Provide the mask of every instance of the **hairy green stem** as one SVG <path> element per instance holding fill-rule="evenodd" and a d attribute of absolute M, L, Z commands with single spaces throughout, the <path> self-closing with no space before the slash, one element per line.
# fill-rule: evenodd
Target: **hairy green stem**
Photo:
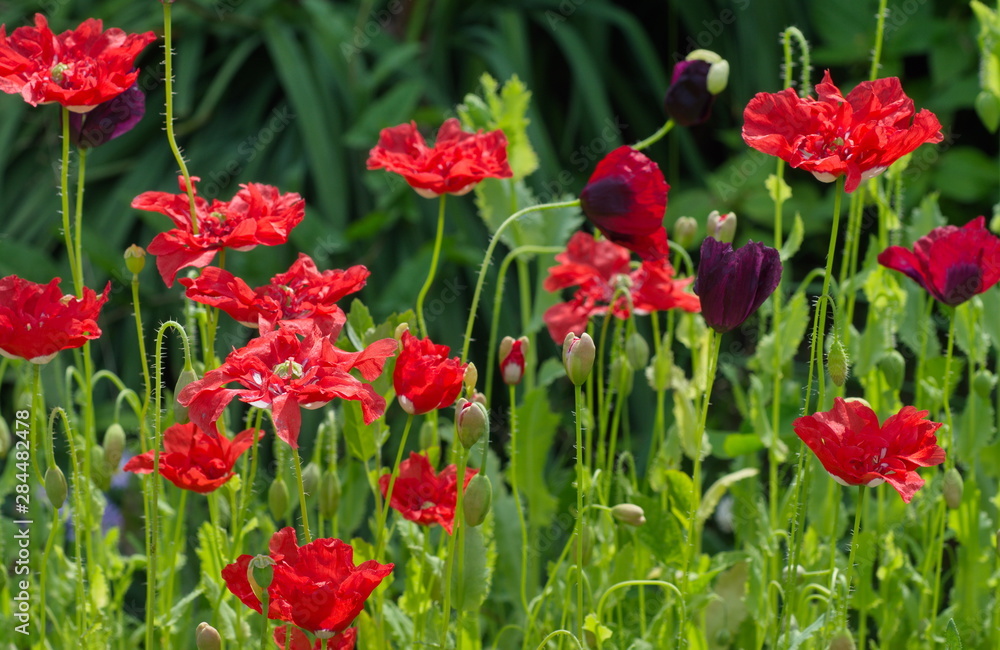
<path fill-rule="evenodd" d="M 416 298 L 416 314 L 422 337 L 428 337 L 429 335 L 423 311 L 424 301 L 429 290 L 433 283 L 435 277 L 439 259 L 443 236 L 445 220 L 445 200 L 446 194 L 441 194 L 439 200 L 439 208 L 437 222 L 437 226 L 429 272 Z"/>

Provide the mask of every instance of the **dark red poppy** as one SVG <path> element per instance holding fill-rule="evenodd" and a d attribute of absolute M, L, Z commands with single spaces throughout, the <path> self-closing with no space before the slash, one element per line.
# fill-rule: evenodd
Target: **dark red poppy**
<path fill-rule="evenodd" d="M 156 39 L 154 32 L 127 34 L 119 28 L 104 30 L 102 20 L 89 18 L 74 30 L 68 30 L 57 36 L 50 31 L 45 15 L 35 14 L 35 27 L 18 27 L 7 37 L 5 25 L 0 25 L 0 91 L 20 95 L 32 106 L 56 102 L 74 112 L 83 113 L 123 93 L 135 83 L 140 73 L 134 66 L 134 61 L 144 48 Z"/>
<path fill-rule="evenodd" d="M 664 101 L 666 112 L 680 126 L 690 126 L 704 123 L 710 116 L 715 97 L 708 89 L 708 75 L 712 64 L 704 60 L 685 60 L 677 63 L 673 69 L 672 80 Z"/>
<path fill-rule="evenodd" d="M 570 301 L 554 305 L 547 310 L 543 318 L 554 341 L 561 344 L 569 332 L 583 333 L 591 316 L 606 314 L 610 306 L 613 315 L 621 319 L 627 319 L 632 310 L 640 315 L 677 308 L 696 313 L 701 309 L 698 297 L 683 290 L 693 279 L 674 280 L 674 270 L 667 259 L 645 261 L 636 269 L 632 268 L 628 249 L 604 239 L 599 240 L 586 233 L 578 232 L 571 237 L 565 252 L 555 255 L 560 264 L 549 269 L 549 274 L 543 285 L 546 290 L 554 291 L 573 286 L 579 287 Z M 619 295 L 612 306 L 611 301 L 618 288 L 626 289 L 628 295 Z"/>
<path fill-rule="evenodd" d="M 666 231 L 663 225 L 669 187 L 657 165 L 642 153 L 628 146 L 622 146 L 612 151 L 600 161 L 580 195 L 581 208 L 587 218 L 611 241 L 636 253 L 644 260 L 665 259 L 669 254 Z"/>
<path fill-rule="evenodd" d="M 979 294 L 988 290 L 1000 281 L 1000 239 L 986 228 L 985 217 L 981 216 L 960 227 L 950 225 L 936 228 L 915 242 L 912 251 L 899 246 L 891 246 L 878 255 L 878 261 L 881 265 L 902 272 L 917 282 L 937 300 L 949 306 L 956 306 Z"/>
<path fill-rule="evenodd" d="M 231 201 L 225 202 L 216 199 L 210 202 L 196 195 L 198 234 L 193 233 L 190 206 L 183 178 L 179 178 L 181 193 L 146 192 L 136 197 L 131 204 L 133 208 L 161 213 L 171 218 L 178 228 L 156 235 L 147 248 L 147 252 L 157 256 L 157 268 L 168 287 L 172 285 L 178 270 L 187 267 L 202 268 L 209 265 L 219 250 L 226 248 L 246 252 L 258 245 L 274 246 L 286 243 L 290 232 L 304 217 L 305 203 L 297 193 L 281 194 L 276 187 L 252 183 L 243 185 Z M 198 177 L 192 177 L 192 182 L 198 181 Z"/>
<path fill-rule="evenodd" d="M 396 361 L 393 377 L 393 382 L 399 403 L 408 414 L 416 415 L 447 407 L 454 403 L 461 391 L 467 366 L 457 357 L 448 359 L 450 350 L 448 346 L 433 343 L 429 338 L 419 339 L 408 331 L 404 331 L 401 340 L 401 350 Z"/>
<path fill-rule="evenodd" d="M 845 191 L 853 192 L 862 181 L 881 174 L 895 161 L 925 143 L 936 143 L 942 140 L 941 125 L 934 114 L 925 109 L 915 114 L 913 101 L 904 94 L 899 79 L 894 77 L 860 83 L 844 98 L 826 70 L 822 82 L 815 87 L 819 99 L 800 98 L 794 89 L 788 88 L 778 93 L 757 93 L 744 110 L 743 140 L 751 147 L 787 161 L 791 166 L 809 171 L 820 181 L 829 182 L 846 175 Z"/>
<path fill-rule="evenodd" d="M 442 194 L 462 195 L 470 191 L 477 183 L 487 178 L 511 178 L 512 172 L 507 161 L 507 139 L 501 130 L 473 134 L 462 130 L 459 120 L 450 117 L 441 127 L 434 146 L 429 148 L 413 122 L 381 130 L 378 144 L 370 152 L 366 167 L 371 170 L 381 169 L 400 174 L 417 193 L 426 198 L 433 198 Z"/>
<path fill-rule="evenodd" d="M 274 632 L 274 641 L 281 650 L 354 650 L 357 638 L 358 628 L 351 627 L 327 639 L 317 638 L 315 642 L 311 642 L 308 636 L 298 628 L 293 626 L 278 626 Z M 287 637 L 290 629 L 290 638 Z"/>
<path fill-rule="evenodd" d="M 130 131 L 143 118 L 145 111 L 145 95 L 136 82 L 121 94 L 97 106 L 86 114 L 70 113 L 70 139 L 73 144 L 79 147 L 93 148 L 106 143 Z"/>
<path fill-rule="evenodd" d="M 210 433 L 217 434 L 216 422 L 228 404 L 235 398 L 259 408 L 270 408 L 278 436 L 295 449 L 301 424 L 300 408 L 316 409 L 336 398 L 360 401 L 365 424 L 370 423 L 383 414 L 386 402 L 370 385 L 362 382 L 350 373 L 357 369 L 365 380 L 372 381 L 380 375 L 387 360 L 395 353 L 397 345 L 393 338 L 376 341 L 360 352 L 350 353 L 335 347 L 328 338 L 315 328 L 304 336 L 294 331 L 283 328 L 253 339 L 245 347 L 232 351 L 220 367 L 206 373 L 202 379 L 187 385 L 178 396 L 178 403 L 188 408 L 191 421 Z M 238 382 L 243 388 L 232 389 L 223 387 L 230 382 Z"/>
<path fill-rule="evenodd" d="M 287 622 L 320 636 L 345 631 L 362 610 L 369 595 L 393 569 L 394 564 L 381 564 L 371 559 L 355 567 L 352 546 L 338 539 L 318 539 L 300 547 L 297 543 L 295 529 L 287 526 L 274 534 L 269 544 L 269 557 L 274 560 L 272 581 L 267 590 L 269 601 L 268 618 Z M 221 573 L 230 591 L 249 607 L 260 613 L 262 607 L 247 578 L 247 572 L 252 556 L 242 554 L 236 562 L 225 567 Z"/>
<path fill-rule="evenodd" d="M 915 472 L 916 468 L 933 466 L 945 462 L 945 451 L 936 444 L 935 431 L 943 425 L 926 419 L 928 413 L 907 405 L 880 426 L 877 415 L 862 401 L 847 401 L 838 397 L 832 410 L 799 418 L 793 422 L 795 432 L 815 454 L 834 480 L 843 485 L 865 485 L 872 487 L 888 481 L 907 504 L 925 481 Z"/>
<path fill-rule="evenodd" d="M 179 488 L 200 493 L 209 493 L 222 486 L 234 475 L 233 468 L 240 455 L 253 444 L 253 429 L 248 429 L 238 434 L 231 440 L 220 434 L 208 434 L 193 423 L 173 425 L 163 432 L 164 449 L 159 458 L 159 470 L 161 475 Z M 152 473 L 154 469 L 154 452 L 150 451 L 133 457 L 124 467 L 124 471 L 145 474 Z M 258 430 L 258 440 L 264 433 Z"/>
<path fill-rule="evenodd" d="M 707 324 L 719 333 L 725 333 L 739 326 L 762 305 L 778 286 L 783 269 L 778 251 L 761 243 L 749 242 L 739 249 L 734 250 L 732 244 L 720 242 L 708 236 L 703 242 L 694 291 L 701 300 L 702 314 Z"/>
<path fill-rule="evenodd" d="M 394 483 L 390 506 L 397 511 L 406 519 L 426 526 L 440 524 L 448 534 L 452 534 L 455 514 L 457 495 L 457 466 L 449 465 L 436 475 L 427 456 L 411 452 L 410 457 L 399 465 L 399 473 Z M 387 494 L 390 477 L 389 473 L 379 477 L 379 488 L 384 498 Z M 478 470 L 467 468 L 463 485 L 463 491 Z"/>
<path fill-rule="evenodd" d="M 46 285 L 37 284 L 12 275 L 0 279 L 0 355 L 10 358 L 21 358 L 37 364 L 43 364 L 52 360 L 60 350 L 80 348 L 88 341 L 100 337 L 102 333 L 96 322 L 101 308 L 107 301 L 111 287 L 110 281 L 100 296 L 85 286 L 82 299 L 64 293 L 59 289 L 60 279 L 56 277 Z"/>
<path fill-rule="evenodd" d="M 370 273 L 364 266 L 358 265 L 345 270 L 329 270 L 320 272 L 312 259 L 303 252 L 287 271 L 274 276 L 267 285 L 251 289 L 244 281 L 225 270 L 214 267 L 206 267 L 197 278 L 180 278 L 179 282 L 186 287 L 186 296 L 192 300 L 218 308 L 246 326 L 258 328 L 262 334 L 278 327 L 279 323 L 296 325 L 307 330 L 313 323 L 326 335 L 335 340 L 347 318 L 337 304 L 340 299 L 363 288 Z"/>

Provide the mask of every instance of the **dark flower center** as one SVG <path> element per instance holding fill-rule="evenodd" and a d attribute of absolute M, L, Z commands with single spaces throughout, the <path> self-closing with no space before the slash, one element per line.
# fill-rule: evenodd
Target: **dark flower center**
<path fill-rule="evenodd" d="M 976 264 L 972 262 L 962 262 L 950 266 L 947 270 L 942 294 L 943 302 L 951 306 L 955 306 L 961 304 L 982 291 L 982 269 Z"/>
<path fill-rule="evenodd" d="M 632 196 L 632 192 L 625 178 L 614 176 L 600 179 L 587 185 L 579 196 L 583 210 L 587 216 L 593 218 L 621 216 L 628 212 Z"/>

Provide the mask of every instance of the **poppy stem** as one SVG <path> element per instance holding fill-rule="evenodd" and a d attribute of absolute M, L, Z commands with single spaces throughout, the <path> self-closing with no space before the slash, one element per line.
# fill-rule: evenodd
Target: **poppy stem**
<path fill-rule="evenodd" d="M 945 414 L 947 430 L 947 436 L 945 470 L 953 469 L 956 463 L 954 445 L 954 433 L 953 418 L 950 403 L 950 389 L 952 364 L 957 318 L 953 308 L 950 314 L 950 320 L 945 360 L 945 367 L 943 381 L 943 406 Z"/>
<path fill-rule="evenodd" d="M 260 597 L 261 603 L 261 611 L 263 621 L 261 631 L 261 650 L 267 650 L 271 647 L 268 633 L 269 629 L 269 620 L 268 616 L 269 610 L 269 596 L 268 592 L 265 588 L 261 593 Z M 290 625 L 288 631 L 288 635 L 291 636 Z"/>
<path fill-rule="evenodd" d="M 87 573 L 83 560 L 83 545 L 82 536 L 85 532 L 83 516 L 82 492 L 79 488 L 81 482 L 79 461 L 74 434 L 69 418 L 62 407 L 55 407 L 49 415 L 48 424 L 48 430 L 53 431 L 56 417 L 61 417 L 70 451 L 70 477 L 71 481 L 69 493 L 72 501 L 72 515 L 75 534 L 76 588 L 77 603 L 86 603 L 84 585 Z M 86 615 L 87 607 L 76 607 L 76 623 L 78 631 L 86 629 L 87 623 Z M 156 610 L 152 606 L 152 601 L 148 601 L 147 612 L 147 625 L 152 625 L 152 613 Z M 147 636 L 152 636 L 150 631 Z"/>
<path fill-rule="evenodd" d="M 60 174 L 60 194 L 63 232 L 68 260 L 73 278 L 75 292 L 77 297 L 82 297 L 83 281 L 79 274 L 79 266 L 76 259 L 76 251 L 70 219 L 69 188 L 70 146 L 70 129 L 69 110 L 63 106 L 61 110 L 62 124 L 62 152 Z"/>
<path fill-rule="evenodd" d="M 395 483 L 399 474 L 399 470 L 414 416 L 408 415 L 393 467 L 385 496 L 384 505 L 379 514 L 379 523 L 374 558 L 376 561 L 380 562 L 386 539 L 386 525 Z M 436 417 L 435 411 L 433 416 Z"/>
<path fill-rule="evenodd" d="M 574 534 L 576 543 L 577 587 L 577 626 L 578 638 L 585 639 L 583 600 L 584 577 L 583 573 L 584 557 L 583 523 L 584 511 L 584 471 L 581 411 L 583 403 L 581 386 L 574 384 L 574 410 L 576 453 L 577 511 L 576 520 L 576 528 Z"/>
<path fill-rule="evenodd" d="M 432 253 L 432 257 L 429 271 L 427 277 L 416 298 L 416 313 L 421 334 L 424 338 L 429 336 L 423 309 L 424 301 L 434 280 L 439 259 L 443 236 L 445 220 L 445 204 L 446 194 L 441 194 L 439 200 L 439 207 L 436 234 Z"/>
<path fill-rule="evenodd" d="M 198 222 L 194 190 L 188 168 L 176 142 L 174 131 L 174 123 L 173 100 L 172 37 L 171 2 L 163 2 L 164 28 L 164 49 L 165 53 L 164 64 L 165 90 L 165 129 L 169 145 L 184 179 L 186 192 L 189 200 L 192 232 L 195 236 L 199 234 Z"/>
<path fill-rule="evenodd" d="M 876 32 L 871 66 L 869 80 L 874 82 L 878 76 L 878 72 L 880 67 L 880 61 L 883 47 L 885 20 L 887 13 L 887 4 L 888 0 L 880 0 L 878 10 Z"/>
<path fill-rule="evenodd" d="M 520 599 L 525 612 L 528 613 L 527 583 L 528 561 L 528 533 L 518 486 L 517 471 L 517 429 L 516 406 L 516 385 L 512 384 L 509 387 L 511 449 L 510 454 L 509 479 L 512 495 L 517 513 L 522 544 L 520 574 Z M 480 470 L 485 472 L 485 462 Z"/>
<path fill-rule="evenodd" d="M 77 185 L 75 198 L 74 225 L 74 238 L 75 254 L 72 258 L 77 266 L 73 275 L 75 279 L 79 277 L 79 284 L 75 287 L 77 298 L 81 298 L 84 284 L 82 258 L 82 224 L 83 202 L 87 153 L 87 148 L 78 147 L 78 160 Z"/>
<path fill-rule="evenodd" d="M 858 486 L 858 500 L 856 510 L 850 550 L 846 572 L 846 589 L 845 593 L 841 619 L 843 625 L 846 630 L 852 583 L 852 576 L 856 552 L 858 545 L 858 537 L 860 528 L 860 524 L 863 512 L 866 489 L 865 484 Z M 864 632 L 862 629 L 861 634 L 862 638 L 859 647 L 863 648 L 867 646 L 864 641 Z"/>
<path fill-rule="evenodd" d="M 671 118 L 658 130 L 653 134 L 647 138 L 633 145 L 632 148 L 638 151 L 650 146 L 658 141 L 668 134 L 671 131 L 675 124 L 674 120 Z"/>
<path fill-rule="evenodd" d="M 304 536 L 307 544 L 312 542 L 312 538 L 309 526 L 308 511 L 302 476 L 302 469 L 300 457 L 297 448 L 291 448 L 294 464 L 302 522 Z"/>
<path fill-rule="evenodd" d="M 240 490 L 241 494 L 240 505 L 233 516 L 235 539 L 233 549 L 234 556 L 238 556 L 242 551 L 243 522 L 247 514 L 253 490 L 259 457 L 259 442 L 264 410 L 257 408 L 257 414 L 253 429 L 253 439 L 249 472 Z"/>

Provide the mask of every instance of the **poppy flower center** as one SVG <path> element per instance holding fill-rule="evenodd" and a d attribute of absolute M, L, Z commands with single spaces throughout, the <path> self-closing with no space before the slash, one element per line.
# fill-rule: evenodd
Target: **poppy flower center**
<path fill-rule="evenodd" d="M 63 63 L 58 63 L 51 68 L 50 73 L 52 80 L 60 84 L 63 80 L 65 71 L 69 69 L 70 65 Z"/>
<path fill-rule="evenodd" d="M 215 239 L 219 239 L 231 233 L 234 228 L 234 222 L 226 220 L 226 215 L 220 212 L 213 212 L 199 221 L 199 237 L 210 240 Z"/>
<path fill-rule="evenodd" d="M 302 365 L 297 362 L 294 359 L 290 358 L 274 367 L 273 372 L 276 376 L 282 379 L 288 379 L 290 378 L 299 379 L 304 375 Z"/>

